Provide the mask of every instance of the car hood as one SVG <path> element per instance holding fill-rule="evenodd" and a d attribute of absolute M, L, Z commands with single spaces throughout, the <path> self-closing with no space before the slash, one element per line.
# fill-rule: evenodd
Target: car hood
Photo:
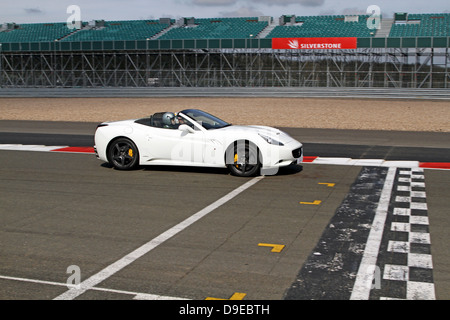
<path fill-rule="evenodd" d="M 286 144 L 294 140 L 293 138 L 286 133 L 278 129 L 272 127 L 266 126 L 249 125 L 245 126 L 241 125 L 230 125 L 232 126 L 225 127 L 219 130 L 223 132 L 227 132 L 233 133 L 240 132 L 244 133 L 249 134 L 249 133 L 260 134 L 271 137 L 285 144 Z"/>

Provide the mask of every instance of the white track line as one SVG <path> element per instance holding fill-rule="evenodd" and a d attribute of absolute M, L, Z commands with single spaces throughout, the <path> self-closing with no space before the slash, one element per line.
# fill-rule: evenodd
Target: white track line
<path fill-rule="evenodd" d="M 97 291 L 110 292 L 128 295 L 132 295 L 134 300 L 189 300 L 183 298 L 168 296 L 164 296 L 152 294 L 135 292 L 129 291 L 110 289 L 104 288 L 94 287 L 90 289 Z M 5 276 L 0 276 L 0 279 L 32 283 L 48 285 L 57 286 L 62 286 L 71 288 L 75 288 L 78 286 L 69 284 L 49 281 L 38 280 L 34 279 L 24 278 Z"/>
<path fill-rule="evenodd" d="M 69 287 L 73 285 L 71 285 L 66 283 L 62 283 L 49 281 L 40 280 L 25 278 L 16 277 L 4 276 L 0 276 L 0 279 L 18 281 L 32 283 L 48 285 L 59 286 L 64 286 Z"/>
<path fill-rule="evenodd" d="M 55 300 L 71 300 L 76 298 L 85 292 L 91 289 L 106 279 L 110 277 L 133 262 L 149 252 L 177 234 L 219 207 L 232 199 L 264 178 L 264 176 L 258 176 L 247 182 L 213 203 L 168 230 L 115 262 L 105 268 L 79 284 L 77 288 L 72 288 L 55 298 Z"/>
<path fill-rule="evenodd" d="M 392 190 L 396 174 L 396 167 L 390 167 L 388 171 L 378 205 L 369 235 L 364 251 L 364 253 L 357 275 L 351 295 L 350 300 L 368 300 L 374 277 L 374 271 L 375 271 L 378 254 L 389 206 Z"/>
<path fill-rule="evenodd" d="M 0 144 L 0 150 L 22 151 L 34 151 L 49 152 L 54 150 L 55 149 L 62 148 L 66 146 L 56 146 L 36 145 L 32 145 L 12 144 Z"/>

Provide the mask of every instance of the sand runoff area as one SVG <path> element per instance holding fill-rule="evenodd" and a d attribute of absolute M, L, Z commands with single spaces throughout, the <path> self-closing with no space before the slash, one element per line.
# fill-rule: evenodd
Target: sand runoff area
<path fill-rule="evenodd" d="M 322 98 L 0 98 L 0 120 L 30 120 L 53 121 L 98 122 L 141 118 L 157 112 L 166 111 L 177 112 L 187 108 L 198 108 L 215 115 L 231 123 L 246 125 L 254 124 L 281 127 L 348 129 L 415 131 L 444 132 L 450 132 L 450 102 L 433 100 L 405 100 Z"/>

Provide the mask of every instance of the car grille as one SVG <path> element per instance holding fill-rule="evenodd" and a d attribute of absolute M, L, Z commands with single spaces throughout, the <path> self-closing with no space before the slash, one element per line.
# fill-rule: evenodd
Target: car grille
<path fill-rule="evenodd" d="M 292 151 L 292 154 L 294 158 L 300 158 L 302 155 L 302 147 L 299 148 Z"/>

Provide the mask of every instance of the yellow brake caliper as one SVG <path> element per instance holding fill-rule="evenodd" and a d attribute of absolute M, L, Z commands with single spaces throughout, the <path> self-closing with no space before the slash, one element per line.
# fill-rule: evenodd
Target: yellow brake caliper
<path fill-rule="evenodd" d="M 132 159 L 133 155 L 133 150 L 130 148 L 128 151 L 128 154 Z"/>
<path fill-rule="evenodd" d="M 234 156 L 234 159 L 235 167 L 238 168 L 237 162 L 238 160 L 238 156 L 237 152 Z"/>

